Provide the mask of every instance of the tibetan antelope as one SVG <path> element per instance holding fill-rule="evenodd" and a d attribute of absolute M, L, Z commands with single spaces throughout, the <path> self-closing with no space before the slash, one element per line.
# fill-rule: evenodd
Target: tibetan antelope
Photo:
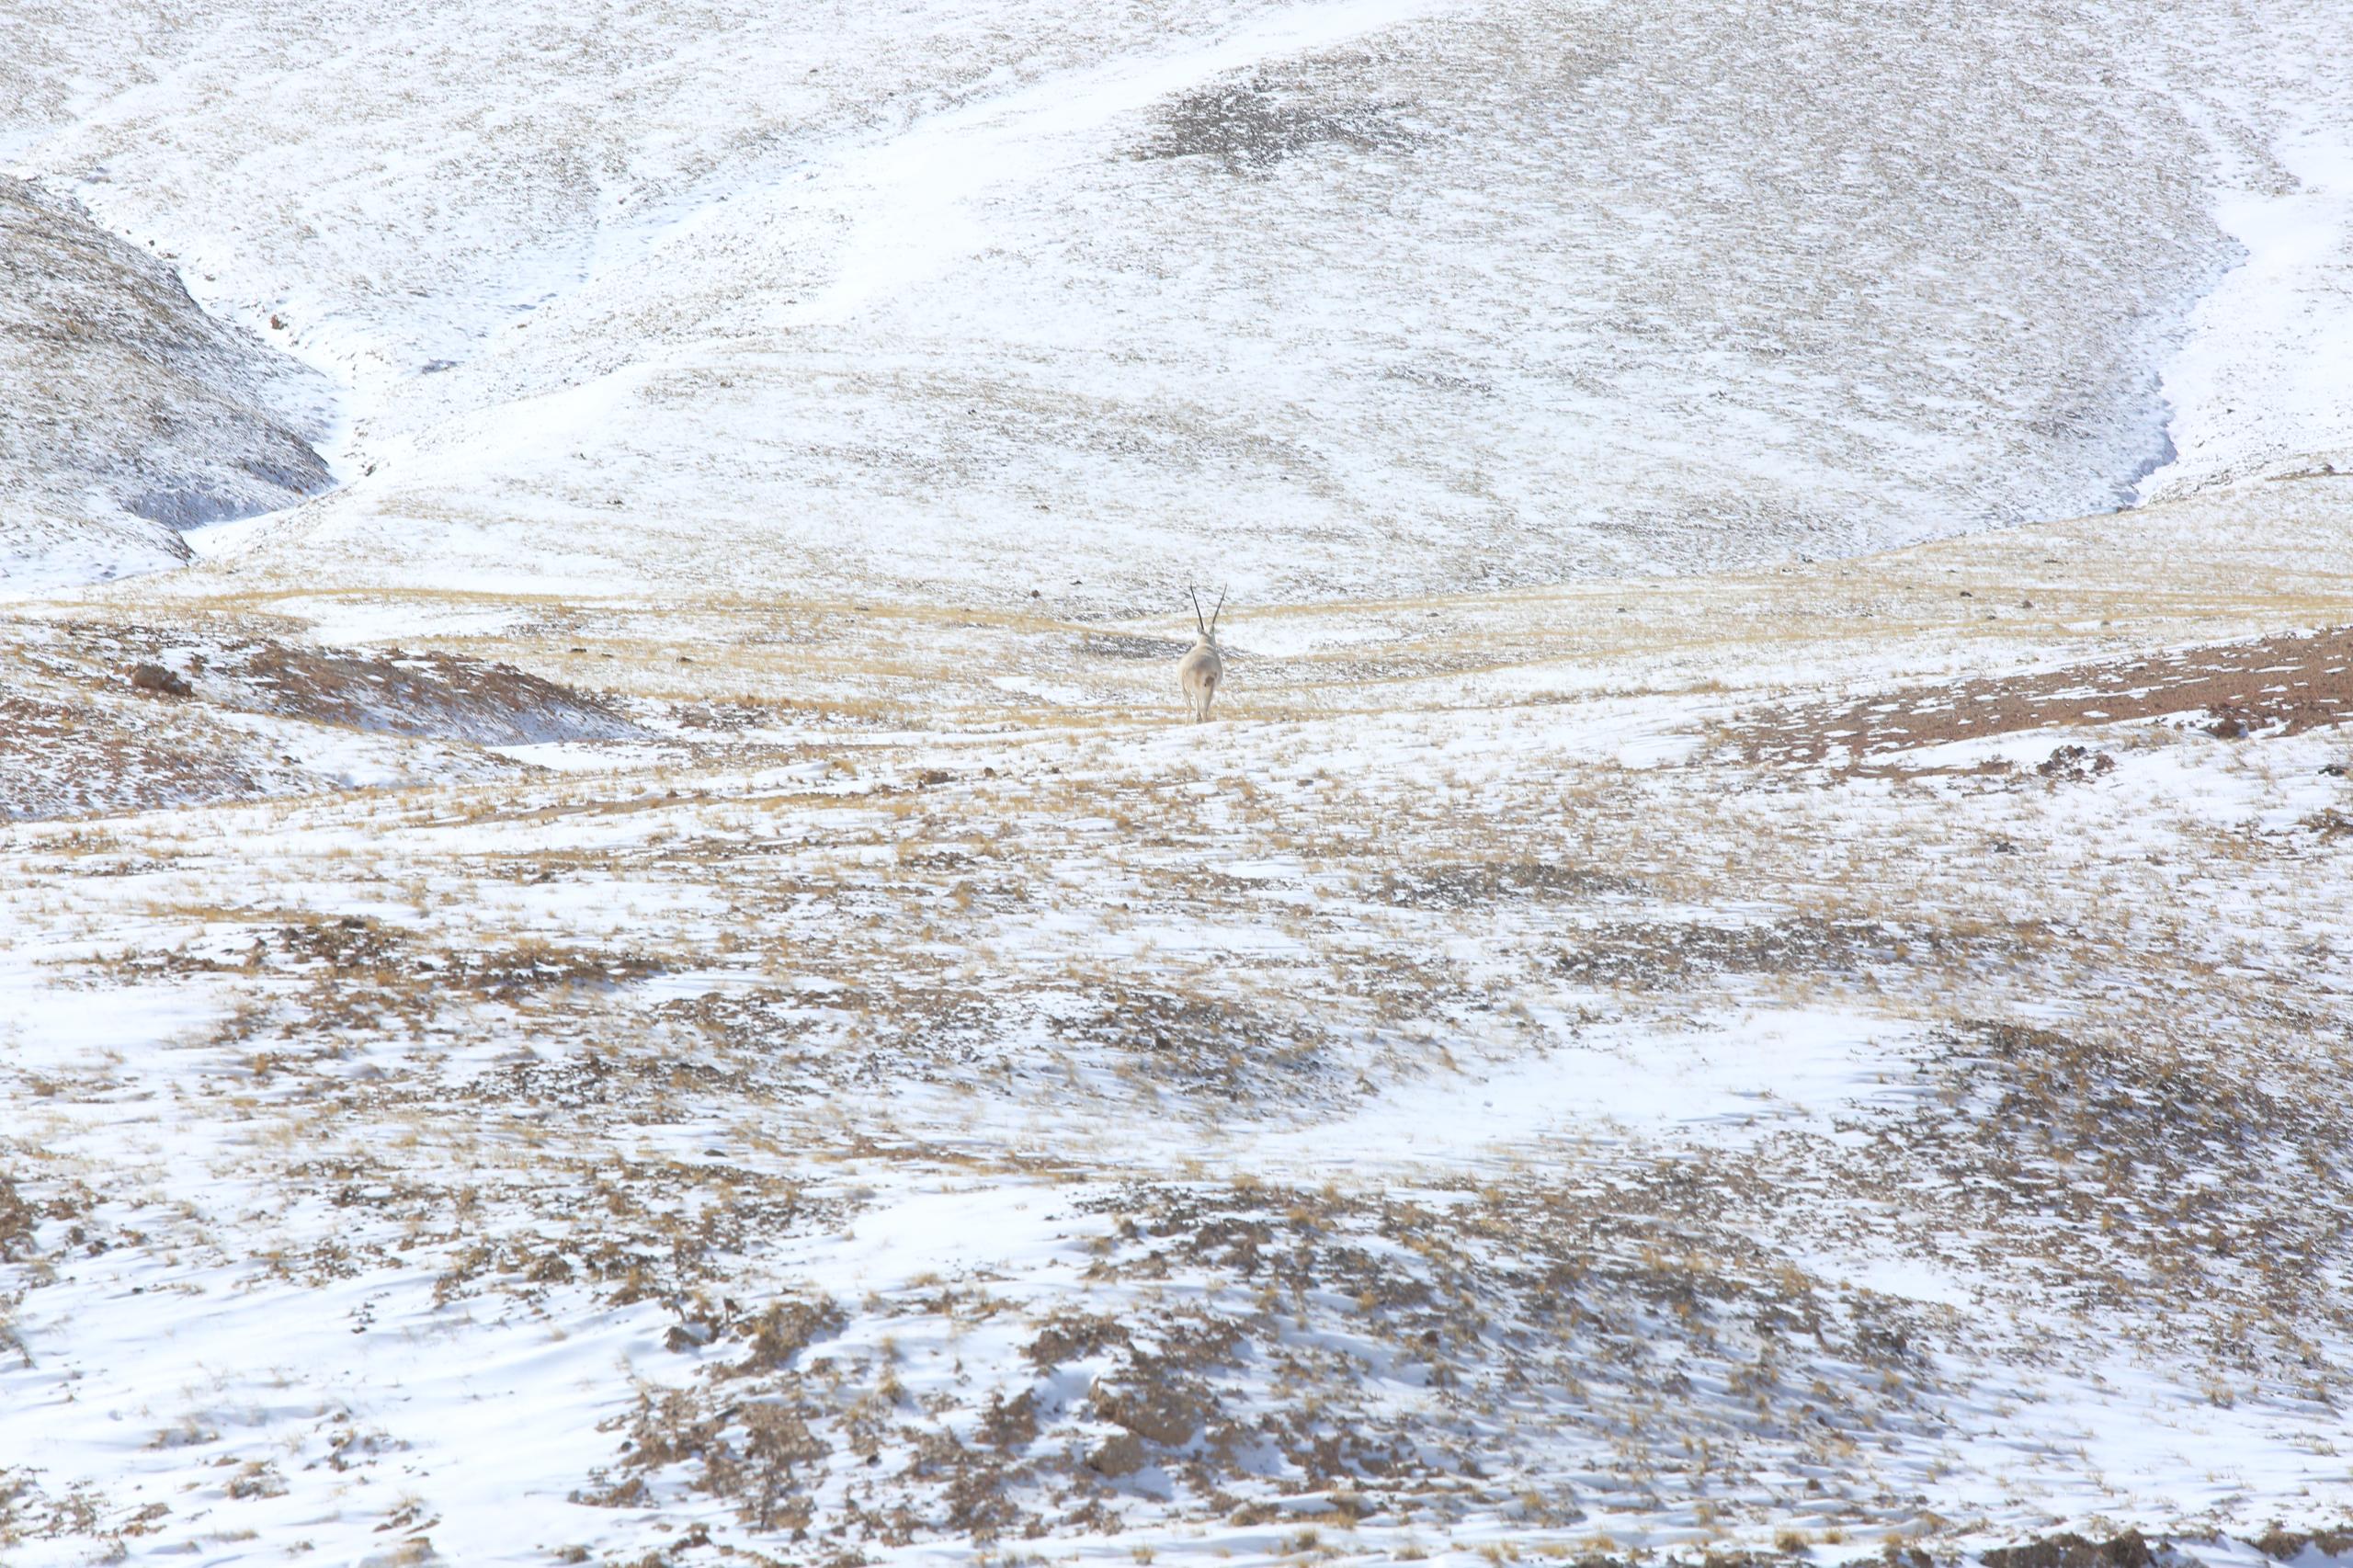
<path fill-rule="evenodd" d="M 1216 625 L 1225 597 L 1222 591 L 1209 619 L 1204 622 L 1196 594 L 1188 588 L 1199 635 L 1196 643 L 1183 655 L 1178 667 L 1179 679 L 1194 721 L 1208 721 L 1216 691 L 1223 678 L 1223 662 L 1215 640 Z"/>

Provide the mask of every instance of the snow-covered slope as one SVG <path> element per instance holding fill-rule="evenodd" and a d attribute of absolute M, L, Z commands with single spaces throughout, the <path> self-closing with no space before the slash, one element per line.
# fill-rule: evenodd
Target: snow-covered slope
<path fill-rule="evenodd" d="M 222 3 L 194 19 L 122 6 L 119 28 L 19 25 L 17 152 L 133 233 L 165 235 L 226 313 L 285 321 L 288 340 L 347 379 L 358 483 L 301 522 L 301 569 L 447 586 L 535 578 L 590 586 L 801 583 L 1124 607 L 1187 574 L 1219 574 L 1252 597 L 1452 587 L 1838 552 L 2117 504 L 2169 458 L 2168 418 L 2202 473 L 2242 471 L 2282 435 L 2208 449 L 2213 356 L 2161 379 L 2195 312 L 2240 259 L 2246 203 L 2336 201 L 2295 185 L 2346 145 L 2353 74 L 2319 0 L 2172 7 L 2162 29 L 2110 6 L 1690 7 L 1380 3 L 1205 7 L 624 8 L 381 6 L 321 33 L 306 6 Z M 2256 289 L 2275 302 L 2280 265 L 2336 312 L 2324 213 L 2302 259 L 2270 253 Z M 2265 336 L 2276 378 L 2329 381 L 2287 320 Z M 2292 433 L 2305 453 L 2344 437 L 2345 409 L 2318 395 Z M 2259 311 L 2194 320 L 2203 343 Z"/>
<path fill-rule="evenodd" d="M 308 442 L 322 434 L 328 386 L 318 373 L 203 314 L 166 263 L 102 231 L 73 202 L 33 185 L 0 175 L 0 595 L 179 563 L 190 558 L 179 529 L 283 507 L 331 485 L 332 474 Z"/>

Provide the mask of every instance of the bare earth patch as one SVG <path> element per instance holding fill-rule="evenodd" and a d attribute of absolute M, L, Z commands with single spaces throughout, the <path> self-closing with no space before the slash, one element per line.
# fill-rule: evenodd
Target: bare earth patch
<path fill-rule="evenodd" d="M 1981 678 L 1889 691 L 1841 705 L 1811 705 L 1750 718 L 1732 726 L 1745 759 L 1768 765 L 1836 763 L 1849 768 L 1869 767 L 1874 758 L 1947 742 L 2028 730 L 2192 715 L 2211 733 L 2229 739 L 2261 733 L 2290 734 L 2353 719 L 2353 628 L 2339 628 L 2081 665 L 2029 676 Z"/>

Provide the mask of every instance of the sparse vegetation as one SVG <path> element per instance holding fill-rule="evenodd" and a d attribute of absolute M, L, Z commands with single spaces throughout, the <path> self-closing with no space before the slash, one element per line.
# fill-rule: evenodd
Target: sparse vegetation
<path fill-rule="evenodd" d="M 1253 1559 L 1922 1565 L 1984 1546 L 1989 1568 L 2138 1568 L 2184 1522 L 2242 1532 L 2279 1561 L 2340 1550 L 2353 1177 L 2337 1128 L 2347 1027 L 2341 632 L 2353 609 L 2335 511 L 2279 485 L 2248 522 L 2210 502 L 1730 576 L 1246 610 L 1213 725 L 1177 726 L 1167 619 L 1036 603 L 941 607 L 898 585 L 779 602 L 699 580 L 668 598 L 319 585 L 258 562 L 0 617 L 0 1430 L 78 1433 L 52 1472 L 1 1453 L 0 1548 L 181 1552 L 239 1532 L 381 1562 L 460 1561 L 489 1533 L 464 1468 L 512 1458 L 540 1552 L 565 1562 L 806 1562 Z M 1405 108 L 1240 77 L 1142 125 L 1156 174 L 1249 185 L 1294 162 L 1406 146 Z M 2193 1459 L 2133 1469 L 2097 1438 L 2155 1426 Z M 375 615 L 426 628 L 390 649 L 303 631 Z M 2184 1469 L 2227 1447 L 2250 1471 L 2182 1501 Z M 189 688 L 165 702 L 127 684 L 149 662 Z M 547 1413 L 505 1456 L 506 1401 Z M 2145 590 L 2156 547 L 2175 561 L 2162 603 Z M 122 1486 L 73 1471 L 125 1453 Z"/>

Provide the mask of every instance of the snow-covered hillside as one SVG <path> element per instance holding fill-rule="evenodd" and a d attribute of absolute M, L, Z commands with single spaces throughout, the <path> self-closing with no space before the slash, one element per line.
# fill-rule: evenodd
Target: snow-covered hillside
<path fill-rule="evenodd" d="M 14 154 L 132 236 L 175 248 L 201 299 L 345 377 L 355 485 L 301 517 L 304 570 L 447 587 L 563 575 L 583 588 L 722 581 L 770 590 L 824 576 L 847 588 L 1130 608 L 1184 574 L 1221 574 L 1252 598 L 1450 588 L 1836 553 L 2116 505 L 2175 455 L 2165 489 L 2353 440 L 2327 332 L 2343 333 L 2353 74 L 2332 0 L 2172 7 L 2163 26 L 2109 4 L 1824 6 L 1486 6 L 1392 0 L 1298 6 L 762 7 L 384 5 L 322 30 L 311 6 L 224 2 L 203 9 L 36 6 L 13 27 Z"/>
<path fill-rule="evenodd" d="M 825 3 L 13 0 L 0 17 L 0 1562 L 460 1564 L 1576 1562 L 1587 1568 L 2340 1568 L 2353 1554 L 2353 36 L 2337 0 L 1527 6 L 1483 0 Z M 1216 722 L 1179 722 L 1188 581 L 1232 588 Z"/>
<path fill-rule="evenodd" d="M 330 386 L 326 379 L 202 312 L 165 261 L 105 233 L 68 199 L 0 175 L 0 392 L 8 401 L 0 429 L 0 592 L 13 596 L 65 583 L 180 564 L 191 557 L 179 530 L 280 508 L 332 485 L 332 474 L 308 442 L 324 433 Z"/>

